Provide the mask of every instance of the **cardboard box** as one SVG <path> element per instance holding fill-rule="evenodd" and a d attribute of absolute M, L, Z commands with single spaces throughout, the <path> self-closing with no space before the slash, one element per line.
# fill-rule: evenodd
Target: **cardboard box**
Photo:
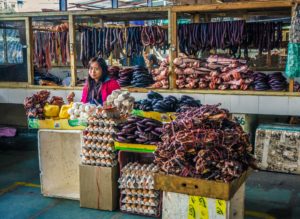
<path fill-rule="evenodd" d="M 85 165 L 79 165 L 80 185 L 80 207 L 91 208 L 96 209 L 113 211 L 118 207 L 119 195 L 118 184 L 117 179 L 118 181 L 119 172 L 118 167 L 104 167 Z"/>
<path fill-rule="evenodd" d="M 210 198 L 219 199 L 227 201 L 230 200 L 244 183 L 252 171 L 250 167 L 248 170 L 243 173 L 240 177 L 228 183 L 221 181 L 208 180 L 196 178 L 188 177 L 184 177 L 162 173 L 156 173 L 154 176 L 154 182 L 155 180 L 154 186 L 156 190 L 160 190 L 170 192 L 180 193 L 189 195 L 200 196 Z"/>
<path fill-rule="evenodd" d="M 197 219 L 195 218 L 218 219 L 239 219 L 244 218 L 244 209 L 245 187 L 245 182 L 243 184 L 231 199 L 227 201 L 218 199 L 204 197 L 202 196 L 192 196 L 184 194 L 177 193 L 171 192 L 163 192 L 163 206 L 162 219 L 176 219 L 189 218 Z"/>
<path fill-rule="evenodd" d="M 300 126 L 288 125 L 260 125 L 256 131 L 255 144 L 255 156 L 257 160 L 258 167 L 263 170 L 300 174 Z"/>
<path fill-rule="evenodd" d="M 41 191 L 44 196 L 79 200 L 79 165 L 81 160 L 80 157 L 81 147 L 82 131 L 76 130 L 39 130 L 38 135 L 38 145 L 39 159 L 40 171 Z"/>

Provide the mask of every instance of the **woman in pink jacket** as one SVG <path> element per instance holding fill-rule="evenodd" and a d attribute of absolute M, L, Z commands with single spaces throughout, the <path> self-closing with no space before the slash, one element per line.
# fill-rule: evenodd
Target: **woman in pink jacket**
<path fill-rule="evenodd" d="M 89 65 L 89 75 L 87 80 L 84 86 L 82 96 L 81 102 L 86 103 L 90 103 L 98 105 L 103 105 L 107 98 L 112 92 L 113 91 L 117 89 L 121 89 L 117 81 L 113 79 L 110 79 L 108 75 L 108 67 L 106 64 L 105 60 L 102 58 L 95 57 L 90 60 Z"/>

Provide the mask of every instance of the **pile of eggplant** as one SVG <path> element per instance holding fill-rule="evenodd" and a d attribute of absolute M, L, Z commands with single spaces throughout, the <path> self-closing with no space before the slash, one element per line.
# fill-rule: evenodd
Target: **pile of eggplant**
<path fill-rule="evenodd" d="M 254 89 L 258 91 L 262 91 L 267 90 L 270 88 L 268 82 L 268 76 L 266 74 L 259 72 L 255 72 L 253 75 L 254 79 L 253 84 Z"/>
<path fill-rule="evenodd" d="M 112 66 L 108 68 L 108 73 L 110 78 L 117 80 L 119 77 L 120 67 L 116 66 Z"/>
<path fill-rule="evenodd" d="M 184 94 L 179 100 L 175 97 L 170 95 L 164 98 L 163 96 L 158 93 L 151 91 L 147 94 L 147 99 L 145 99 L 135 102 L 135 104 L 134 108 L 137 109 L 145 111 L 155 111 L 163 113 L 166 112 L 180 112 L 184 111 L 185 108 L 190 107 L 199 107 L 201 106 L 200 101 L 197 101 L 193 98 Z"/>
<path fill-rule="evenodd" d="M 115 140 L 119 142 L 130 143 L 150 144 L 155 145 L 159 142 L 161 142 L 161 138 L 160 138 L 162 131 L 162 123 L 159 121 L 147 118 L 145 118 L 134 116 L 132 116 L 128 118 L 126 122 L 122 123 L 117 126 L 118 131 L 116 135 L 116 139 Z"/>
<path fill-rule="evenodd" d="M 133 76 L 133 80 L 131 81 L 131 85 L 135 87 L 147 87 L 153 84 L 154 82 L 154 81 L 151 74 L 149 73 L 148 69 L 142 66 L 135 66 L 134 69 Z"/>
<path fill-rule="evenodd" d="M 254 79 L 253 84 L 254 90 L 261 91 L 269 90 L 270 89 L 276 91 L 281 91 L 286 90 L 287 86 L 287 82 L 285 77 L 283 76 L 281 72 L 277 72 L 270 74 L 266 75 L 266 74 L 259 72 L 257 72 L 253 74 Z"/>
<path fill-rule="evenodd" d="M 275 91 L 281 91 L 286 90 L 287 86 L 287 82 L 285 77 L 283 76 L 281 72 L 274 72 L 276 73 L 269 74 L 268 77 L 268 82 L 271 89 Z"/>
<path fill-rule="evenodd" d="M 119 71 L 119 77 L 118 81 L 121 87 L 123 87 L 130 86 L 131 84 L 132 79 L 134 70 L 133 68 L 125 68 L 127 69 L 123 69 Z"/>

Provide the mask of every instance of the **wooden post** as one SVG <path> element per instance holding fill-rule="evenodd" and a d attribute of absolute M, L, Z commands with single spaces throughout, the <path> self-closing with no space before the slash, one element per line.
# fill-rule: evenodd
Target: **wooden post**
<path fill-rule="evenodd" d="M 172 89 L 176 89 L 176 75 L 174 69 L 173 61 L 177 56 L 177 14 L 170 9 L 168 11 L 168 21 L 169 19 L 168 28 L 168 40 L 170 45 L 169 54 L 169 60 L 170 64 L 169 71 L 169 88 Z"/>
<path fill-rule="evenodd" d="M 291 20 L 295 14 L 296 13 L 294 13 L 297 6 L 297 5 L 294 0 L 291 0 L 292 4 L 291 9 Z M 289 83 L 289 92 L 294 92 L 294 78 L 290 78 Z"/>
<path fill-rule="evenodd" d="M 26 31 L 26 35 L 27 53 L 27 65 L 28 83 L 29 85 L 33 85 L 34 83 L 34 76 L 33 59 L 33 38 L 32 23 L 32 19 L 31 17 L 27 17 L 25 20 Z"/>
<path fill-rule="evenodd" d="M 75 21 L 75 16 L 70 14 L 68 18 L 69 18 L 69 37 L 70 55 L 71 75 L 71 87 L 75 87 L 76 86 L 77 78 L 77 74 L 76 57 L 76 42 L 75 44 L 76 38 Z"/>
<path fill-rule="evenodd" d="M 127 39 L 127 33 L 128 35 L 127 27 L 129 27 L 129 22 L 127 21 L 124 22 L 125 29 L 125 33 L 124 36 L 125 34 L 125 39 Z M 130 59 L 127 55 L 126 47 L 125 47 L 126 61 L 127 66 L 130 66 Z"/>
<path fill-rule="evenodd" d="M 200 14 L 194 14 L 192 18 L 193 23 L 200 23 Z"/>
<path fill-rule="evenodd" d="M 272 66 L 272 62 L 271 64 L 272 61 L 271 56 L 271 51 L 268 51 L 266 63 L 268 68 Z"/>

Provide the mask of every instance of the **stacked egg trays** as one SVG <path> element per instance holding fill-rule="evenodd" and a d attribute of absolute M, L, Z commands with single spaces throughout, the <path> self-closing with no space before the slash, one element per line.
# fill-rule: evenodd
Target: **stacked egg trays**
<path fill-rule="evenodd" d="M 161 192 L 154 189 L 154 173 L 158 172 L 158 167 L 153 164 L 141 164 L 134 162 L 136 163 L 128 163 L 121 171 L 121 176 L 118 181 L 119 183 L 119 187 L 121 191 L 120 206 L 121 211 L 136 214 L 158 217 L 161 215 Z"/>
<path fill-rule="evenodd" d="M 82 151 L 81 155 L 82 159 L 82 164 L 89 165 L 101 166 L 106 167 L 112 167 L 117 165 L 117 157 L 116 153 L 114 149 L 114 136 L 116 132 L 115 127 L 120 122 L 119 119 L 113 118 L 108 118 L 102 114 L 98 114 L 95 116 L 89 117 L 88 122 L 88 127 L 84 130 L 83 135 Z"/>

